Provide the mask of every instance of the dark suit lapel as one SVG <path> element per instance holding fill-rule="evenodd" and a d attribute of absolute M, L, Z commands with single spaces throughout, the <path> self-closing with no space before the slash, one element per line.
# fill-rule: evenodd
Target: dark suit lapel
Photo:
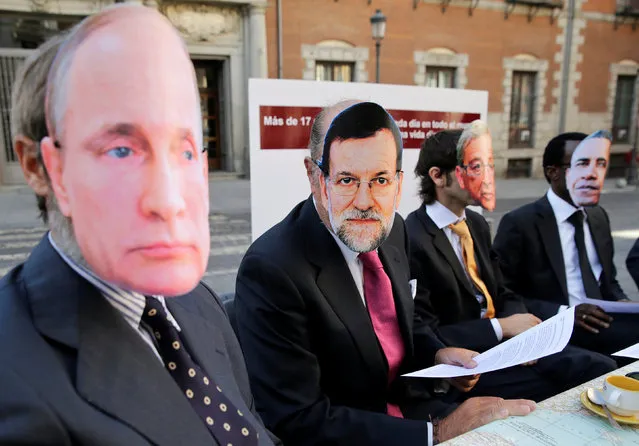
<path fill-rule="evenodd" d="M 475 293 L 461 263 L 457 257 L 449 240 L 446 236 L 443 230 L 439 229 L 431 218 L 426 213 L 422 207 L 417 213 L 418 218 L 424 227 L 426 231 L 432 238 L 432 242 L 435 247 L 440 253 L 451 267 L 457 279 L 465 290 L 473 297 L 473 300 L 476 304 Z"/>
<path fill-rule="evenodd" d="M 414 303 L 411 294 L 406 274 L 402 272 L 402 264 L 399 251 L 396 247 L 389 245 L 383 244 L 378 251 L 385 270 L 391 281 L 398 322 L 403 338 L 407 356 L 412 356 L 413 348 L 413 336 L 412 325 L 414 310 Z"/>
<path fill-rule="evenodd" d="M 304 232 L 304 239 L 307 243 L 305 248 L 308 259 L 319 268 L 316 284 L 350 334 L 365 362 L 370 365 L 370 371 L 379 371 L 380 379 L 385 380 L 388 367 L 370 319 L 352 275 L 338 246 L 328 230 L 320 220 L 312 200 L 308 199 L 302 210 L 300 230 Z"/>
<path fill-rule="evenodd" d="M 174 381 L 148 346 L 123 318 L 103 297 L 97 289 L 74 272 L 62 259 L 45 237 L 34 250 L 24 267 L 25 283 L 35 326 L 45 336 L 67 346 L 77 352 L 76 373 L 76 391 L 89 403 L 135 430 L 157 445 L 195 444 L 213 444 L 214 440 Z"/>
<path fill-rule="evenodd" d="M 559 234 L 559 231 L 554 213 L 546 196 L 537 201 L 537 213 L 539 218 L 537 220 L 537 226 L 540 233 L 540 240 L 547 254 L 550 263 L 560 284 L 565 299 L 568 299 L 567 283 L 565 267 Z"/>
<path fill-rule="evenodd" d="M 181 328 L 180 336 L 184 342 L 190 355 L 191 355 L 198 365 L 202 367 L 210 377 L 214 379 L 223 389 L 227 389 L 235 387 L 235 383 L 219 381 L 229 372 L 221 365 L 230 363 L 225 354 L 224 342 L 219 329 L 213 325 L 202 316 L 192 311 L 190 311 L 178 302 L 179 298 L 171 298 L 167 300 L 167 305 L 172 315 L 174 316 Z"/>
<path fill-rule="evenodd" d="M 96 290 L 92 295 L 81 296 L 79 308 L 79 344 L 77 374 L 77 391 L 89 402 L 115 418 L 124 422 L 158 445 L 192 444 L 212 444 L 214 440 L 177 385 L 152 351 L 117 312 Z"/>

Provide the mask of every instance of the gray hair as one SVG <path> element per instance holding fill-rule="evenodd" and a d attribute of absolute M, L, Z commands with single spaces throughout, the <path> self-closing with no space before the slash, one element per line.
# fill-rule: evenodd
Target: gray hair
<path fill-rule="evenodd" d="M 49 72 L 47 83 L 45 109 L 47 127 L 49 136 L 55 141 L 59 140 L 64 131 L 63 124 L 67 108 L 70 69 L 79 47 L 92 35 L 98 30 L 114 22 L 119 18 L 127 16 L 133 13 L 139 13 L 154 14 L 160 17 L 169 24 L 181 44 L 186 55 L 191 59 L 186 45 L 179 33 L 165 16 L 151 8 L 139 5 L 123 4 L 113 4 L 93 15 L 86 18 L 74 26 L 69 32 L 68 37 L 59 50 Z M 193 81 L 196 92 L 198 115 L 201 115 L 200 97 L 195 73 L 193 69 Z M 203 146 L 203 135 L 201 131 L 196 136 L 199 148 Z M 202 125 L 201 119 L 197 122 Z"/>
<path fill-rule="evenodd" d="M 489 129 L 487 125 L 484 121 L 480 120 L 475 120 L 468 125 L 463 131 L 457 144 L 457 164 L 461 166 L 463 163 L 465 148 L 474 140 L 484 135 L 490 135 Z"/>
<path fill-rule="evenodd" d="M 45 114 L 45 99 L 47 76 L 52 63 L 60 46 L 66 37 L 66 33 L 61 33 L 51 37 L 40 46 L 21 64 L 12 87 L 11 104 L 11 131 L 15 147 L 17 137 L 22 136 L 32 140 L 38 153 L 36 158 L 38 165 L 42 167 L 47 183 L 49 179 L 42 157 L 39 143 L 47 134 L 47 128 Z M 48 196 L 36 195 L 37 204 L 42 220 L 47 224 L 49 211 L 57 210 L 53 194 L 50 189 Z"/>

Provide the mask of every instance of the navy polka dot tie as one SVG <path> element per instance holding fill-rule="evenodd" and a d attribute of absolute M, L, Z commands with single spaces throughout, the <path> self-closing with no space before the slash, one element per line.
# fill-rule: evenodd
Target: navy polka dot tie
<path fill-rule="evenodd" d="M 178 331 L 168 319 L 168 315 L 160 301 L 152 297 L 146 297 L 146 305 L 142 319 L 150 327 L 157 342 L 159 352 L 166 367 L 191 404 L 193 408 L 206 425 L 214 438 L 223 446 L 253 446 L 258 444 L 259 435 L 240 411 L 225 396 L 222 389 L 197 365 L 186 350 L 180 339 Z"/>

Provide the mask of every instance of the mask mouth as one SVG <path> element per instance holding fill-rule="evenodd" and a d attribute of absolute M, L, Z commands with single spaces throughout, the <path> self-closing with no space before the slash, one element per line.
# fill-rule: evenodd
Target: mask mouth
<path fill-rule="evenodd" d="M 600 189 L 600 187 L 596 185 L 592 184 L 585 184 L 577 187 L 577 190 L 592 191 L 599 191 Z"/>

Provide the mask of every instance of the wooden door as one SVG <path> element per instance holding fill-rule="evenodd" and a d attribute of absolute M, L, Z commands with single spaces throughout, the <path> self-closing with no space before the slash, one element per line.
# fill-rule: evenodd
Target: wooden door
<path fill-rule="evenodd" d="M 220 105 L 219 88 L 223 62 L 216 60 L 195 60 L 194 63 L 200 96 L 203 122 L 203 143 L 208 152 L 208 158 L 209 170 L 220 170 L 222 167 L 222 148 L 220 130 Z"/>

